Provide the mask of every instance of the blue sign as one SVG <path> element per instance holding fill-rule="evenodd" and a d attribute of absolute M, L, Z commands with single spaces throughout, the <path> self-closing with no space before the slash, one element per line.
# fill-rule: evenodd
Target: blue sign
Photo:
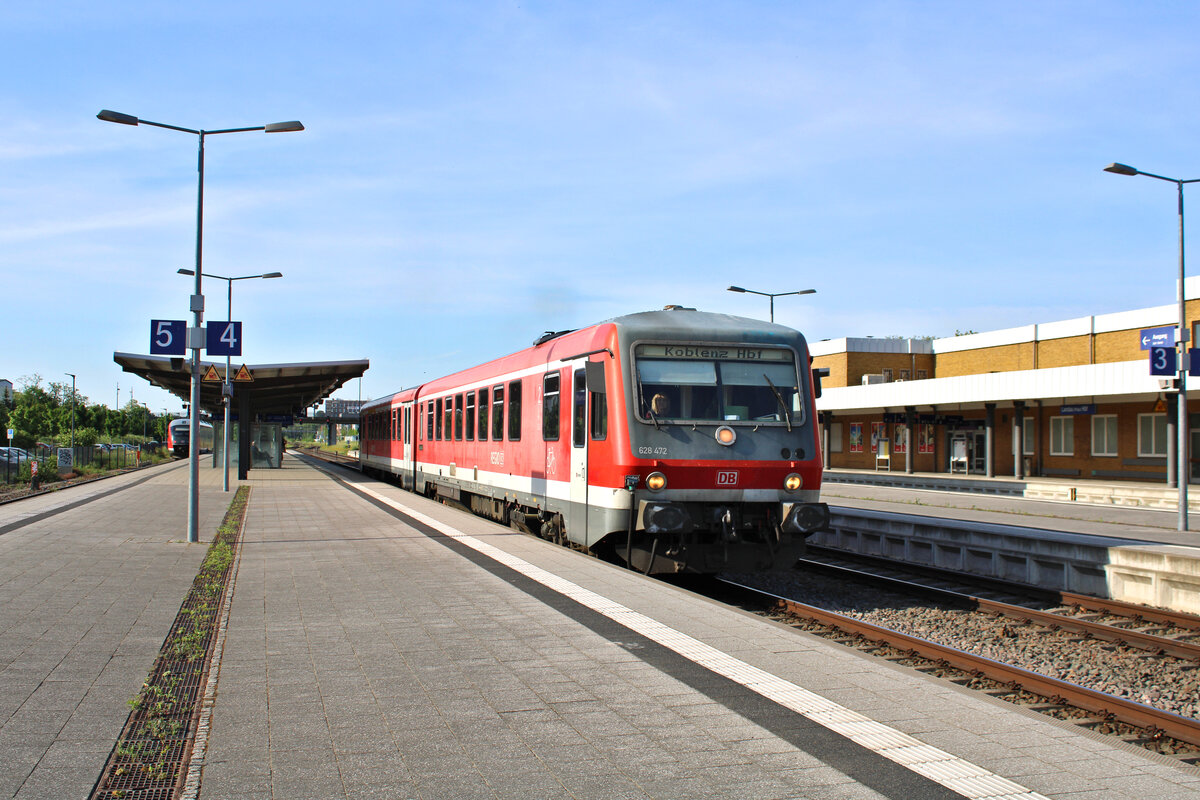
<path fill-rule="evenodd" d="M 1177 374 L 1177 354 L 1174 347 L 1150 347 L 1150 376 L 1172 376 Z"/>
<path fill-rule="evenodd" d="M 181 320 L 151 320 L 151 330 L 150 353 L 157 355 L 184 355 L 186 351 L 186 322 Z"/>
<path fill-rule="evenodd" d="M 1088 415 L 1096 413 L 1096 404 L 1077 404 L 1075 405 L 1064 405 L 1060 406 L 1060 414 L 1065 415 Z"/>
<path fill-rule="evenodd" d="M 1140 332 L 1140 348 L 1143 350 L 1148 350 L 1154 347 L 1172 347 L 1175 343 L 1175 334 L 1176 326 L 1162 326 L 1157 328 L 1142 329 Z"/>
<path fill-rule="evenodd" d="M 206 353 L 210 356 L 240 356 L 242 352 L 242 340 L 241 336 L 242 322 L 209 322 L 206 327 Z"/>

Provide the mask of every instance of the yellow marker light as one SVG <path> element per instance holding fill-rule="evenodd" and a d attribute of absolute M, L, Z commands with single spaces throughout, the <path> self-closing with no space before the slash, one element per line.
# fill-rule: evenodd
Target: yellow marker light
<path fill-rule="evenodd" d="M 799 490 L 803 484 L 802 476 L 796 473 L 791 473 L 785 478 L 784 485 L 785 490 L 792 492 Z"/>
<path fill-rule="evenodd" d="M 731 446 L 736 440 L 737 436 L 735 431 L 730 426 L 721 426 L 716 430 L 715 437 L 718 443 L 725 446 Z"/>
<path fill-rule="evenodd" d="M 646 477 L 646 486 L 652 491 L 660 491 L 666 487 L 667 483 L 666 476 L 660 472 L 655 472 Z"/>

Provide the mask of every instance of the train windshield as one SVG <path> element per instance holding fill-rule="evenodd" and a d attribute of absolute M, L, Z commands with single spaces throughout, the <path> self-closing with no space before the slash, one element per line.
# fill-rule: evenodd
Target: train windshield
<path fill-rule="evenodd" d="M 803 408 L 794 352 L 787 349 L 744 346 L 639 344 L 635 351 L 638 391 L 637 413 L 642 420 L 657 423 L 675 421 L 706 422 L 751 421 L 791 425 L 803 422 Z"/>

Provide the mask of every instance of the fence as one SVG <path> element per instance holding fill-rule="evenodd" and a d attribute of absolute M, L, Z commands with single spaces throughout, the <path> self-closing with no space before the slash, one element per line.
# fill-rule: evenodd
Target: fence
<path fill-rule="evenodd" d="M 138 450 L 118 446 L 110 448 L 76 446 L 73 450 L 72 463 L 76 469 L 83 467 L 94 467 L 100 470 L 118 469 L 139 466 Z M 0 483 L 15 483 L 21 481 L 22 468 L 29 462 L 22 457 L 19 461 L 15 458 L 7 459 L 0 457 Z M 39 447 L 30 453 L 30 461 L 38 461 L 40 473 L 46 474 L 43 465 L 57 465 L 57 449 Z M 24 479 L 28 481 L 28 474 L 26 470 Z"/>

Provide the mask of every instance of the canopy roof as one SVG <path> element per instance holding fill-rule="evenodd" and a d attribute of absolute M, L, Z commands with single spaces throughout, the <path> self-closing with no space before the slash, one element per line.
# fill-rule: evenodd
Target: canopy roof
<path fill-rule="evenodd" d="M 257 414 L 286 414 L 305 416 L 308 409 L 332 394 L 350 380 L 362 376 L 369 367 L 369 359 L 353 361 L 250 365 L 244 365 L 252 377 L 251 381 L 234 381 L 234 394 L 250 391 L 250 408 Z M 190 362 L 187 358 L 135 354 L 116 352 L 113 359 L 126 372 L 133 373 L 179 397 L 185 402 L 190 402 L 191 384 Z M 221 388 L 226 364 L 201 361 L 201 376 L 213 368 L 222 380 L 201 382 L 200 408 L 215 414 L 223 411 Z M 231 369 L 235 378 L 242 367 L 235 364 Z"/>

